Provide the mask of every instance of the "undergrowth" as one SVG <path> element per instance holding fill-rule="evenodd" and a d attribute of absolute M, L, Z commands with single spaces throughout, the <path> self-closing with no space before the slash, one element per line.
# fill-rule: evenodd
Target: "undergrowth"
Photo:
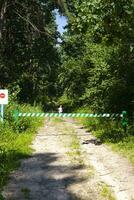
<path fill-rule="evenodd" d="M 36 133 L 37 129 L 41 124 L 42 123 L 42 119 L 36 118 L 30 118 L 32 117 L 25 118 L 23 117 L 17 120 L 14 119 L 13 114 L 13 109 L 17 109 L 22 112 L 41 112 L 41 109 L 36 107 L 32 107 L 28 105 L 19 105 L 16 103 L 12 101 L 10 101 L 8 106 L 6 106 L 6 109 L 4 123 L 0 123 L 0 192 L 1 194 L 3 186 L 7 183 L 10 172 L 17 168 L 18 167 L 20 163 L 20 159 L 28 157 L 31 154 L 32 150 L 29 146 L 31 143 Z M 3 199 L 2 195 L 0 194 L 0 200 Z"/>
<path fill-rule="evenodd" d="M 107 143 L 107 144 L 111 145 L 112 149 L 122 154 L 126 157 L 134 164 L 134 128 L 133 124 L 129 122 L 129 124 L 127 128 L 127 132 L 124 132 L 124 131 L 121 125 L 121 118 L 109 119 L 111 118 L 82 118 L 78 120 L 82 123 L 89 131 L 93 133 L 93 135 L 100 139 L 103 143 Z M 85 109 L 80 109 L 76 112 L 87 113 L 92 113 L 89 108 L 83 108 Z"/>

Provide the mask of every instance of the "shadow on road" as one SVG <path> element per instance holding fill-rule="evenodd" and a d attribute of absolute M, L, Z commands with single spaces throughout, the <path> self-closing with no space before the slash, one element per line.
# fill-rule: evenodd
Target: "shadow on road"
<path fill-rule="evenodd" d="M 6 191 L 4 192 L 4 196 L 5 196 L 7 200 L 11 199 L 16 200 L 23 200 L 27 199 L 34 200 L 70 200 L 77 199 L 79 198 L 75 195 L 77 194 L 72 193 L 68 190 L 71 185 L 81 183 L 86 180 L 83 178 L 78 178 L 77 173 L 78 170 L 82 169 L 82 165 L 76 166 L 74 166 L 58 164 L 58 160 L 60 155 L 56 153 L 45 153 L 41 154 L 35 154 L 31 157 L 27 159 L 23 160 L 21 167 L 20 167 L 16 173 L 10 176 L 11 180 L 10 184 L 7 187 Z"/>

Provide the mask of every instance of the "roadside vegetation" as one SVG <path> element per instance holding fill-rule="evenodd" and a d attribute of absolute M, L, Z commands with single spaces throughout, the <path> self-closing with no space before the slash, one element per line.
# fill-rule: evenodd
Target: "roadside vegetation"
<path fill-rule="evenodd" d="M 6 183 L 8 180 L 9 175 L 12 171 L 18 167 L 19 167 L 20 162 L 20 158 L 21 159 L 25 158 L 31 155 L 32 150 L 29 145 L 30 145 L 36 133 L 38 128 L 41 124 L 43 120 L 36 118 L 21 118 L 17 120 L 14 119 L 13 114 L 13 110 L 17 108 L 19 111 L 28 112 L 40 112 L 41 110 L 42 109 L 36 107 L 36 108 L 29 105 L 20 105 L 10 99 L 9 105 L 6 108 L 4 123 L 0 123 L 0 194 L 1 192 L 3 187 Z"/>
<path fill-rule="evenodd" d="M 116 200 L 114 196 L 113 195 L 113 194 L 110 190 L 110 189 L 107 185 L 103 183 L 102 186 L 102 188 L 101 193 L 100 193 L 103 198 L 107 200 Z"/>
<path fill-rule="evenodd" d="M 91 132 L 92 132 L 94 136 L 95 136 L 101 140 L 101 142 L 105 143 L 111 146 L 114 151 L 117 151 L 129 159 L 132 164 L 134 164 L 134 128 L 132 123 L 131 125 L 131 121 L 128 120 L 128 122 L 127 131 L 125 132 L 121 124 L 121 119 L 115 118 L 116 119 L 104 118 L 81 118 L 79 121 Z M 84 112 L 93 113 L 87 108 L 83 108 L 85 109 L 81 109 L 77 110 L 80 112 Z"/>

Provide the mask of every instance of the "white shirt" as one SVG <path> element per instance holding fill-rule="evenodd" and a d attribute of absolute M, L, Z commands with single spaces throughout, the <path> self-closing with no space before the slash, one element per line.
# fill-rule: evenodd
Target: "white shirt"
<path fill-rule="evenodd" d="M 63 111 L 62 107 L 59 107 L 58 110 L 59 113 L 62 113 Z"/>

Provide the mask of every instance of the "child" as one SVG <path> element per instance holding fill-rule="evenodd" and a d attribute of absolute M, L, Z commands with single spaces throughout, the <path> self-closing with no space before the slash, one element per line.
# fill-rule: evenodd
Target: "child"
<path fill-rule="evenodd" d="M 61 105 L 60 106 L 58 109 L 58 113 L 62 113 L 63 111 L 63 109 Z"/>

